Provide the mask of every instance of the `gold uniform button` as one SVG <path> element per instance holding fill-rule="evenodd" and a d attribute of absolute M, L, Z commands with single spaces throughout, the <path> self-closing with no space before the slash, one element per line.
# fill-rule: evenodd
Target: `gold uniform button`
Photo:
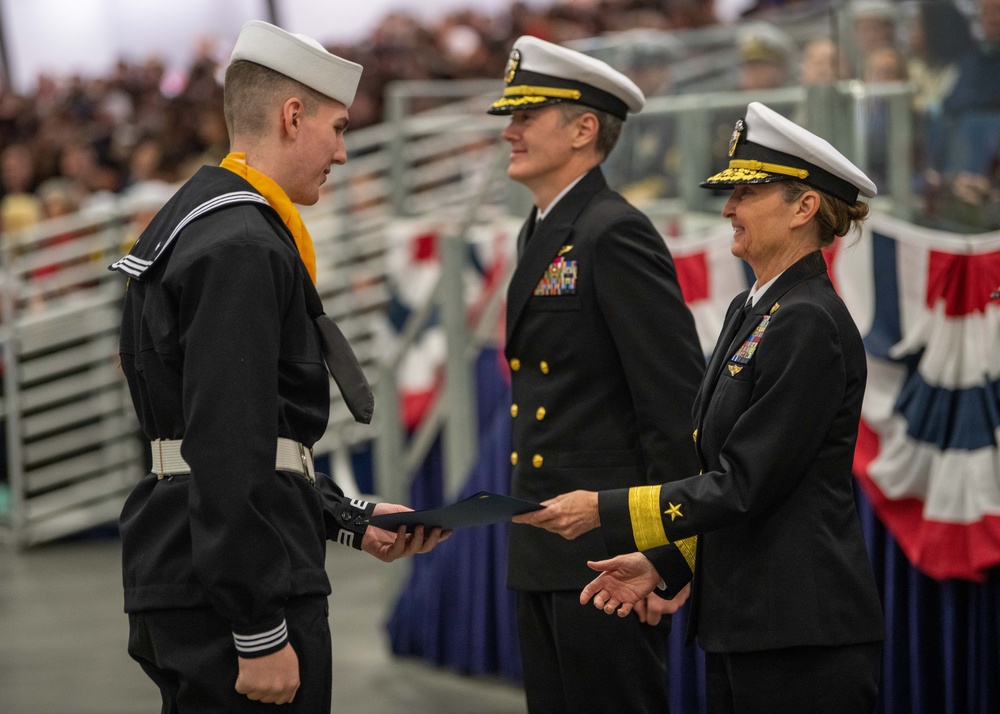
<path fill-rule="evenodd" d="M 516 404 L 512 404 L 510 410 L 511 416 L 513 417 L 517 417 L 518 415 L 518 405 Z"/>
<path fill-rule="evenodd" d="M 535 468 L 540 468 L 543 464 L 543 458 L 540 454 L 535 454 L 532 459 L 532 463 Z"/>
<path fill-rule="evenodd" d="M 544 419 L 546 415 L 546 411 L 544 407 L 539 407 L 536 412 L 536 419 L 540 421 Z"/>
<path fill-rule="evenodd" d="M 548 374 L 549 372 L 549 366 L 547 362 L 543 360 L 540 364 L 540 369 L 543 374 Z"/>
<path fill-rule="evenodd" d="M 521 364 L 519 358 L 512 358 L 509 363 L 511 370 L 517 372 L 520 368 Z"/>
<path fill-rule="evenodd" d="M 692 434 L 694 443 L 697 443 L 698 434 L 698 430 L 696 429 L 695 429 Z"/>
<path fill-rule="evenodd" d="M 511 460 L 511 464 L 516 466 L 518 462 L 518 456 L 517 452 L 512 452 L 510 459 Z"/>

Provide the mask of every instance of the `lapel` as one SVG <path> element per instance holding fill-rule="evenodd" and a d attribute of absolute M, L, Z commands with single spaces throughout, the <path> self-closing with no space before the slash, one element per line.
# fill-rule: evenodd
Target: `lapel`
<path fill-rule="evenodd" d="M 734 299 L 729 308 L 725 324 L 719 340 L 707 367 L 697 399 L 695 408 L 697 413 L 696 426 L 700 431 L 702 419 L 718 381 L 717 376 L 721 369 L 724 362 L 732 353 L 732 346 L 738 334 L 742 333 L 745 322 L 741 306 L 745 304 L 750 291 L 745 291 Z"/>
<path fill-rule="evenodd" d="M 594 196 L 608 186 L 599 167 L 595 167 L 561 199 L 548 216 L 534 227 L 534 231 L 524 248 L 510 282 L 507 295 L 507 328 L 506 335 L 508 344 L 529 300 L 547 268 L 573 231 L 575 221 Z M 528 224 L 522 227 L 519 244 L 527 234 Z M 532 221 L 537 213 L 533 210 L 528 221 Z"/>
<path fill-rule="evenodd" d="M 696 406 L 697 414 L 696 424 L 700 430 L 704 415 L 725 364 L 740 344 L 760 322 L 762 317 L 770 312 L 772 308 L 788 290 L 803 281 L 826 272 L 827 266 L 821 252 L 817 250 L 805 256 L 787 269 L 761 296 L 745 318 L 742 315 L 742 308 L 749 294 L 749 290 L 744 292 L 731 304 L 723 334 L 709 363 Z M 728 333 L 729 339 L 724 338 Z"/>
<path fill-rule="evenodd" d="M 528 240 L 533 234 L 534 228 L 536 227 L 537 213 L 537 208 L 533 208 L 528 218 L 523 225 L 517 239 L 517 256 L 519 260 L 523 254 Z"/>

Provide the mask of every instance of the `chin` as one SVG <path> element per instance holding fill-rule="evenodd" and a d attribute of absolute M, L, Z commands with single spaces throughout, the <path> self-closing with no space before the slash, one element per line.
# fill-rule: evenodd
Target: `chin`
<path fill-rule="evenodd" d="M 306 195 L 300 194 L 293 196 L 289 196 L 290 200 L 297 205 L 308 206 L 315 205 L 319 199 L 319 190 Z"/>
<path fill-rule="evenodd" d="M 511 165 L 508 169 L 507 174 L 509 179 L 523 184 L 531 178 L 531 173 L 521 168 Z"/>

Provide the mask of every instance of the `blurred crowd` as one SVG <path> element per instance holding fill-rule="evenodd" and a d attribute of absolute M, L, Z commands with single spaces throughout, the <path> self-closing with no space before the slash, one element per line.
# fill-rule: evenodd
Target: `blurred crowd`
<path fill-rule="evenodd" d="M 854 78 L 873 83 L 906 81 L 914 83 L 915 160 L 922 169 L 913 189 L 925 197 L 927 213 L 980 229 L 1000 227 L 993 205 L 1000 205 L 1000 85 L 995 78 L 1000 67 L 1000 0 L 940 0 L 928 3 L 858 0 L 851 3 L 853 28 L 845 48 L 830 31 L 820 38 L 794 38 L 780 27 L 789 7 L 844 7 L 843 3 L 814 0 L 559 0 L 544 8 L 514 1 L 506 14 L 488 14 L 469 7 L 429 24 L 404 11 L 388 13 L 364 42 L 329 49 L 366 66 L 352 112 L 352 129 L 381 121 L 385 86 L 396 79 L 498 78 L 514 38 L 527 33 L 558 43 L 631 30 L 685 30 L 736 20 L 746 30 L 737 34 L 739 65 L 731 89 L 760 89 Z M 220 81 L 228 54 L 206 42 L 180 76 L 153 57 L 137 63 L 121 61 L 108 77 L 40 76 L 32 92 L 20 94 L 5 87 L 0 95 L 0 226 L 13 231 L 38 221 L 98 205 L 111 198 L 171 187 L 205 163 L 218 163 L 228 150 Z M 683 90 L 672 86 L 664 63 L 628 68 L 649 95 Z M 887 140 L 870 141 L 870 165 L 877 183 L 885 169 Z M 873 102 L 867 124 L 874 136 L 887 129 L 887 114 Z M 651 169 L 664 168 L 658 157 Z"/>
<path fill-rule="evenodd" d="M 182 181 L 203 163 L 217 163 L 226 153 L 228 142 L 221 100 L 221 75 L 229 55 L 205 41 L 182 78 L 153 56 L 137 64 L 122 60 L 108 77 L 40 76 L 32 93 L 18 94 L 5 87 L 0 98 L 0 222 L 7 231 L 103 202 L 109 195 L 148 190 Z M 472 9 L 451 13 L 432 25 L 418 21 L 414 15 L 401 11 L 386 15 L 366 41 L 349 46 L 329 46 L 331 51 L 364 64 L 365 70 L 351 114 L 352 129 L 380 122 L 385 84 L 396 79 L 446 79 L 499 76 L 514 38 L 527 32 L 558 42 L 639 26 L 665 29 L 697 27 L 713 21 L 710 0 L 564 0 L 542 10 L 514 2 L 506 15 L 491 15 Z"/>

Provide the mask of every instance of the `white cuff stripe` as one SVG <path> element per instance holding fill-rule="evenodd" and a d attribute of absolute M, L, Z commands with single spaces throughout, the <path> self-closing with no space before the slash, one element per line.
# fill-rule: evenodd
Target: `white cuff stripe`
<path fill-rule="evenodd" d="M 279 626 L 269 631 L 252 635 L 239 635 L 233 632 L 233 637 L 238 652 L 256 652 L 270 648 L 288 638 L 286 621 L 283 620 Z"/>
<path fill-rule="evenodd" d="M 368 508 L 369 502 L 363 500 L 357 499 L 353 499 L 350 501 L 350 505 L 360 510 L 364 510 Z"/>
<path fill-rule="evenodd" d="M 354 533 L 350 531 L 344 530 L 339 530 L 337 542 L 341 544 L 349 547 L 353 547 Z"/>

